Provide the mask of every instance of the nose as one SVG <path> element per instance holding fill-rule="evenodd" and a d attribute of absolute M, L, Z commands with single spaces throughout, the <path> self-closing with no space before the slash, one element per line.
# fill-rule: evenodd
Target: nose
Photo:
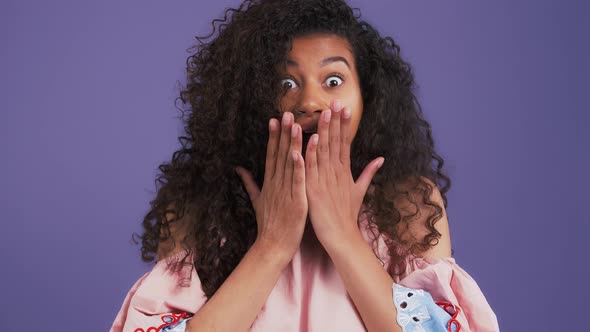
<path fill-rule="evenodd" d="M 327 97 L 323 95 L 321 87 L 315 87 L 308 85 L 302 89 L 300 94 L 299 107 L 295 111 L 295 116 L 297 117 L 301 116 L 312 117 L 317 117 L 321 113 L 323 109 L 329 108 L 329 102 Z"/>

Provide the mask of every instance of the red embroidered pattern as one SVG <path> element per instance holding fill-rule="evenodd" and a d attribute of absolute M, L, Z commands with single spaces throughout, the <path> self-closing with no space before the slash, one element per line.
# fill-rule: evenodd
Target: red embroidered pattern
<path fill-rule="evenodd" d="M 164 327 L 171 326 L 177 323 L 182 319 L 184 319 L 192 317 L 193 315 L 186 312 L 182 312 L 184 313 L 174 313 L 163 315 L 160 319 L 165 323 L 157 327 L 152 326 L 145 330 L 142 328 L 138 328 L 133 331 L 136 332 L 160 332 Z"/>
<path fill-rule="evenodd" d="M 460 322 L 456 319 L 460 310 L 458 307 L 453 304 L 449 302 L 443 301 L 436 301 L 435 303 L 440 306 L 442 306 L 443 310 L 444 310 L 451 315 L 451 318 L 448 323 L 447 327 L 447 331 L 450 332 L 458 332 L 461 330 L 461 326 Z M 452 328 L 453 324 L 455 324 L 456 330 L 453 331 Z M 449 309 L 452 309 L 453 311 L 449 311 Z"/>

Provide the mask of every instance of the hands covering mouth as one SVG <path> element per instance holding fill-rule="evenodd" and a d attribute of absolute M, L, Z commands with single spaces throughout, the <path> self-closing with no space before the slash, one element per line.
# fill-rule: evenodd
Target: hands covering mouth
<path fill-rule="evenodd" d="M 307 131 L 302 130 L 302 155 L 305 159 L 305 156 L 307 148 L 308 143 L 311 137 L 314 133 L 317 133 L 317 125 L 311 129 Z"/>
<path fill-rule="evenodd" d="M 314 133 L 317 133 L 317 128 L 318 122 L 317 120 L 313 120 L 305 123 L 300 123 L 302 130 L 302 155 L 305 159 L 305 155 L 307 148 L 308 143 L 311 137 Z"/>
<path fill-rule="evenodd" d="M 258 225 L 258 236 L 278 247 L 285 248 L 291 256 L 300 244 L 305 227 L 307 216 L 318 239 L 328 252 L 339 249 L 342 242 L 356 241 L 360 235 L 357 223 L 363 199 L 376 172 L 383 164 L 385 158 L 379 157 L 369 162 L 356 180 L 352 177 L 350 156 L 351 142 L 351 124 L 352 112 L 350 107 L 342 107 L 341 100 L 333 100 L 329 109 L 322 111 L 316 122 L 310 115 L 293 126 L 294 116 L 291 112 L 283 113 L 281 122 L 273 118 L 269 119 L 269 139 L 265 163 L 264 183 L 261 190 L 249 171 L 239 166 L 235 167 L 244 184 L 253 204 Z M 309 148 L 309 156 L 301 157 Z M 314 130 L 317 125 L 317 134 Z"/>

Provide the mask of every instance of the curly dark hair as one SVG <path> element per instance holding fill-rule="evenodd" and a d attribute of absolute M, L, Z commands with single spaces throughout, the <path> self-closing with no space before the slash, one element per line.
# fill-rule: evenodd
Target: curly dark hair
<path fill-rule="evenodd" d="M 141 241 L 142 261 L 154 262 L 161 245 L 171 237 L 170 227 L 176 223 L 184 229 L 180 243 L 186 254 L 173 262 L 172 266 L 192 265 L 198 272 L 204 292 L 209 299 L 235 268 L 256 239 L 257 225 L 252 204 L 234 167 L 239 165 L 251 171 L 259 187 L 263 185 L 269 118 L 281 118 L 276 104 L 277 96 L 283 92 L 276 66 L 284 63 L 294 38 L 312 33 L 331 33 L 347 39 L 352 47 L 360 82 L 363 102 L 363 113 L 356 136 L 351 147 L 352 173 L 355 180 L 371 160 L 382 155 L 386 161 L 372 181 L 372 187 L 363 200 L 370 225 L 384 236 L 391 260 L 387 270 L 390 274 L 399 273 L 403 261 L 409 254 L 418 255 L 437 243 L 441 235 L 433 226 L 443 215 L 443 208 L 430 199 L 434 185 L 439 186 L 443 202 L 447 206 L 446 192 L 450 189 L 450 178 L 442 172 L 443 159 L 435 152 L 431 129 L 414 94 L 414 80 L 410 65 L 400 58 L 400 47 L 389 37 L 383 37 L 367 22 L 360 20 L 360 11 L 349 7 L 344 0 L 246 0 L 237 8 L 226 8 L 223 19 L 212 20 L 213 31 L 208 36 L 196 37 L 198 44 L 188 49 L 192 52 L 187 61 L 187 86 L 181 90 L 179 99 L 189 108 L 181 109 L 185 133 L 178 138 L 182 148 L 174 152 L 171 162 L 161 164 L 156 182 L 157 194 L 143 220 L 143 234 L 132 236 L 137 244 Z M 421 238 L 400 236 L 419 211 L 405 216 L 396 204 L 403 196 L 417 208 L 413 193 L 421 194 L 421 203 L 432 207 L 426 222 L 428 234 Z"/>

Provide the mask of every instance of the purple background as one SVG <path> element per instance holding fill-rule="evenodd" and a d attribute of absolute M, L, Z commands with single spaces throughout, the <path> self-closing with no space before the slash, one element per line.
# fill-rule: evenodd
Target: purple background
<path fill-rule="evenodd" d="M 129 243 L 153 196 L 156 167 L 178 147 L 176 138 L 181 128 L 173 102 L 178 93 L 177 79 L 184 83 L 185 50 L 194 43 L 193 35 L 209 33 L 211 20 L 220 16 L 224 7 L 237 5 L 239 1 L 84 1 L 31 1 L 1 0 L 0 5 L 0 147 L 0 209 L 1 215 L 0 330 L 26 326 L 26 330 L 75 331 L 74 323 L 87 331 L 107 331 L 131 284 L 151 267 L 139 261 L 139 248 Z M 583 330 L 589 299 L 586 238 L 590 230 L 589 197 L 589 105 L 581 99 L 589 93 L 588 5 L 583 1 L 456 1 L 429 3 L 356 0 L 349 3 L 361 7 L 364 18 L 401 43 L 402 55 L 413 65 L 419 87 L 417 93 L 433 129 L 437 147 L 445 159 L 454 184 L 449 195 L 448 211 L 456 259 L 478 282 L 498 316 L 503 331 L 525 331 Z"/>

